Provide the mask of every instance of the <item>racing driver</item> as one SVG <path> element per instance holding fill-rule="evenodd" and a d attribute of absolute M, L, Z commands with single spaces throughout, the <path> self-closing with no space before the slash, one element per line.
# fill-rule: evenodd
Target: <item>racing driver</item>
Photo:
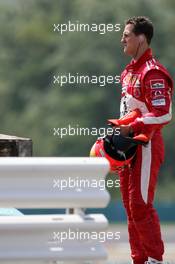
<path fill-rule="evenodd" d="M 125 166 L 122 171 L 119 172 L 121 188 L 122 200 L 127 213 L 128 223 L 129 240 L 131 249 L 131 256 L 134 264 L 163 264 L 164 245 L 161 236 L 159 220 L 157 213 L 153 206 L 153 202 L 159 168 L 163 161 L 164 157 L 164 149 L 161 131 L 162 127 L 168 123 L 171 119 L 172 115 L 171 111 L 172 101 L 173 81 L 166 69 L 153 57 L 151 48 L 149 47 L 153 34 L 153 25 L 149 18 L 139 16 L 131 18 L 126 21 L 121 41 L 123 45 L 125 54 L 132 57 L 131 63 L 127 65 L 121 76 L 122 94 L 120 110 L 122 116 L 138 108 L 141 113 L 141 117 L 137 118 L 128 125 L 124 125 L 120 126 L 121 135 L 128 136 L 131 132 L 135 135 L 146 132 L 149 136 L 149 140 L 146 146 L 139 145 L 135 156 L 129 166 Z"/>

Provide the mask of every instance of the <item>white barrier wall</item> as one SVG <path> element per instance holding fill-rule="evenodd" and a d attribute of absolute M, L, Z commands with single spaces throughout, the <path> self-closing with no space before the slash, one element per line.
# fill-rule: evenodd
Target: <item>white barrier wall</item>
<path fill-rule="evenodd" d="M 102 185 L 109 168 L 108 162 L 102 158 L 33 158 L 29 157 L 21 158 L 0 158 L 0 206 L 3 207 L 32 208 L 46 208 L 50 207 L 61 208 L 67 208 L 71 207 L 76 208 L 83 207 L 90 208 L 105 207 L 109 201 L 109 195 L 100 185 L 100 180 Z M 83 188 L 78 187 L 78 182 L 86 181 L 85 185 L 89 184 L 92 186 Z M 76 187 L 71 187 L 71 180 L 73 185 Z M 61 184 L 64 186 L 60 187 L 57 185 Z M 68 184 L 67 189 L 64 185 Z"/>
<path fill-rule="evenodd" d="M 101 243 L 99 233 L 107 230 L 108 222 L 104 215 L 98 214 L 85 215 L 84 213 L 78 214 L 80 208 L 90 208 L 105 207 L 109 201 L 109 195 L 105 189 L 105 177 L 109 169 L 109 164 L 105 159 L 101 158 L 28 158 L 0 158 L 0 207 L 41 208 L 76 208 L 76 214 L 54 215 L 44 215 L 0 216 L 0 263 L 14 263 L 12 264 L 23 263 L 61 263 L 92 263 L 96 264 L 100 261 L 106 259 L 107 253 L 102 242 Z M 81 179 L 84 184 L 80 186 Z"/>

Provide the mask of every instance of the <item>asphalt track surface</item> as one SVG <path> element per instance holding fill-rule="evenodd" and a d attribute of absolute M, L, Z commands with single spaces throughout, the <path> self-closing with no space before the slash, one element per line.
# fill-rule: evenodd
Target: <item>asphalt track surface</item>
<path fill-rule="evenodd" d="M 110 225 L 108 231 L 115 233 L 116 232 L 120 232 L 120 239 L 118 240 L 108 240 L 105 244 L 106 247 L 109 255 L 108 261 L 106 261 L 106 264 L 131 264 L 130 251 L 129 243 L 128 242 L 128 238 L 127 225 L 121 225 L 115 224 L 117 225 Z M 163 224 L 161 225 L 162 235 L 165 245 L 165 249 L 164 260 L 165 264 L 175 264 L 175 223 L 173 224 Z"/>

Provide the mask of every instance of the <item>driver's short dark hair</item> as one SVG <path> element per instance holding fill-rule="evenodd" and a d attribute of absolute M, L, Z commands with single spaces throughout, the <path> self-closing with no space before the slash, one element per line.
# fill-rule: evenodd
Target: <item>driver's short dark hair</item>
<path fill-rule="evenodd" d="M 153 24 L 149 18 L 143 16 L 139 16 L 137 17 L 133 17 L 128 19 L 125 23 L 125 25 L 131 24 L 134 25 L 133 31 L 135 34 L 136 35 L 144 34 L 147 40 L 147 43 L 150 44 L 152 39 L 154 30 L 153 25 Z"/>

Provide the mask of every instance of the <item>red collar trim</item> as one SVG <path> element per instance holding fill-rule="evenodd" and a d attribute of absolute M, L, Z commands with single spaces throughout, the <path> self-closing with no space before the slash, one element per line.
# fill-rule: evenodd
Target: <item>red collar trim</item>
<path fill-rule="evenodd" d="M 137 68 L 142 65 L 148 60 L 152 58 L 152 52 L 151 48 L 148 48 L 140 58 L 136 61 L 135 62 L 133 58 L 127 68 L 129 67 L 130 68 Z"/>

